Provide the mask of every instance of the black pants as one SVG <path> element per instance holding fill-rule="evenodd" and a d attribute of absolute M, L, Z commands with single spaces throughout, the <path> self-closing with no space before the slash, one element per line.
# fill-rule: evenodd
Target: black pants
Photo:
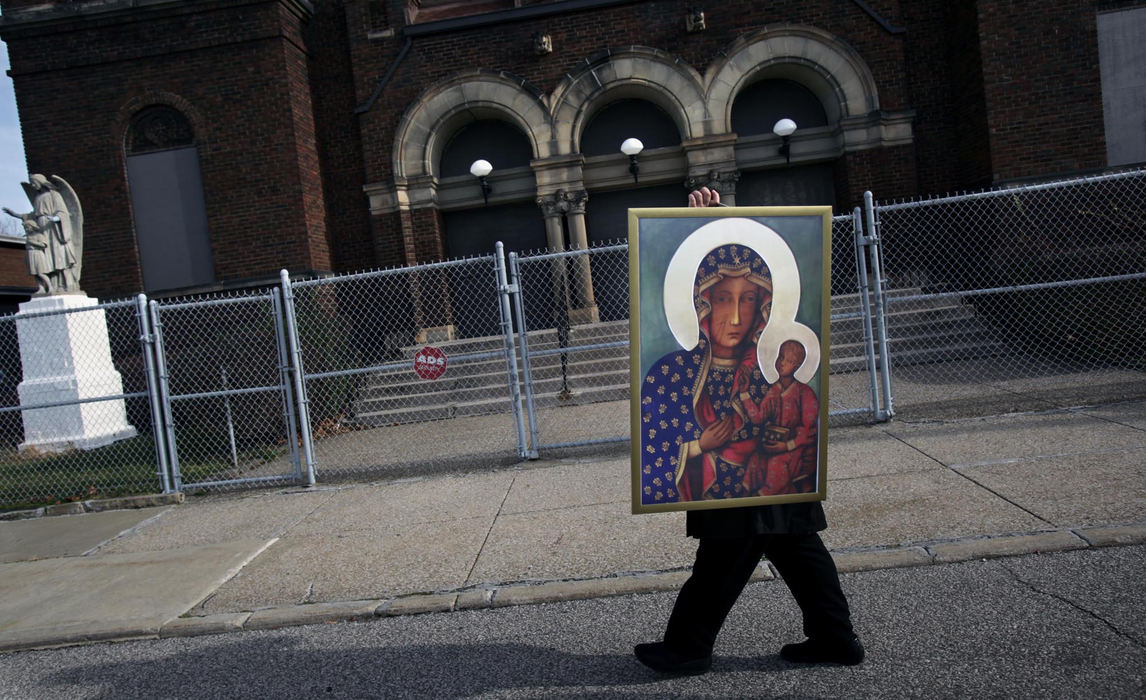
<path fill-rule="evenodd" d="M 764 554 L 774 564 L 802 611 L 804 634 L 810 638 L 827 642 L 851 640 L 853 633 L 847 601 L 842 591 L 834 562 L 817 533 L 793 535 L 758 535 L 741 538 L 701 538 L 691 575 L 680 591 L 668 623 L 664 638 L 667 645 L 680 653 L 691 656 L 711 654 L 718 633 L 725 619 Z"/>

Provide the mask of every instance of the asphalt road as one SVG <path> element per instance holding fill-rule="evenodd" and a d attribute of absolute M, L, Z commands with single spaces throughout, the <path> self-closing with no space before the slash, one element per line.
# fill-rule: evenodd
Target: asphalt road
<path fill-rule="evenodd" d="M 0 698 L 370 697 L 653 697 L 678 696 L 925 697 L 1069 697 L 1140 698 L 1146 696 L 1146 546 L 1108 548 L 849 574 L 842 577 L 858 629 L 868 649 L 868 662 L 858 667 L 805 667 L 786 664 L 776 654 L 781 643 L 801 639 L 797 611 L 781 581 L 752 584 L 731 614 L 720 639 L 712 672 L 697 678 L 664 679 L 641 667 L 630 654 L 634 643 L 658 638 L 673 600 L 672 594 L 634 596 L 489 610 L 435 614 L 204 637 L 118 643 L 0 655 Z"/>

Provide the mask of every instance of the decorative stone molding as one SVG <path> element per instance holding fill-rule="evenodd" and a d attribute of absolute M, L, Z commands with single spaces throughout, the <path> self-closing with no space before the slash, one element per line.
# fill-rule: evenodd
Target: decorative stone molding
<path fill-rule="evenodd" d="M 714 169 L 705 174 L 689 176 L 685 182 L 685 188 L 690 191 L 703 186 L 716 190 L 725 195 L 735 195 L 736 185 L 740 178 L 740 173 L 734 170 L 721 172 Z"/>
<path fill-rule="evenodd" d="M 879 109 L 878 94 L 874 77 L 863 58 L 845 42 L 827 32 L 814 27 L 798 25 L 775 25 L 742 37 L 733 43 L 725 53 L 726 57 L 710 66 L 704 78 L 708 111 L 716 122 L 709 127 L 716 133 L 727 133 L 731 128 L 731 111 L 736 95 L 750 83 L 765 77 L 788 78 L 800 83 L 814 92 L 826 109 L 830 124 L 847 118 L 870 113 Z"/>
<path fill-rule="evenodd" d="M 583 190 L 571 192 L 563 190 L 558 190 L 554 193 L 537 197 L 537 203 L 545 217 L 557 217 L 568 213 L 577 214 L 584 214 L 589 194 Z"/>
<path fill-rule="evenodd" d="M 208 122 L 196 107 L 189 101 L 181 96 L 171 92 L 149 90 L 133 95 L 123 102 L 117 111 L 111 126 L 112 137 L 118 142 L 126 143 L 127 133 L 133 119 L 140 111 L 149 107 L 161 105 L 177 110 L 188 120 L 195 137 L 195 143 L 203 153 L 209 150 L 209 143 L 208 139 L 210 130 L 207 126 Z"/>
<path fill-rule="evenodd" d="M 892 112 L 875 112 L 865 115 L 842 120 L 840 126 L 843 138 L 843 150 L 847 152 L 882 147 L 905 145 L 913 142 L 913 130 L 912 126 L 915 116 L 914 110 L 903 110 Z"/>
<path fill-rule="evenodd" d="M 575 191 L 585 189 L 583 182 L 583 171 L 586 159 L 580 154 L 555 156 L 546 159 L 533 161 L 531 165 L 536 181 L 537 195 L 551 194 L 559 190 Z"/>
<path fill-rule="evenodd" d="M 703 126 L 708 119 L 700 76 L 693 68 L 665 52 L 650 48 L 637 46 L 624 49 L 606 50 L 586 59 L 578 68 L 570 72 L 554 91 L 550 99 L 558 153 L 575 153 L 579 148 L 580 135 L 590 117 L 603 105 L 620 98 L 633 97 L 647 100 L 663 108 L 675 122 L 683 139 L 703 135 Z"/>
<path fill-rule="evenodd" d="M 409 178 L 395 178 L 395 198 L 398 209 L 405 210 L 433 207 L 437 205 L 437 180 L 433 176 L 425 175 L 419 177 Z"/>
<path fill-rule="evenodd" d="M 483 118 L 495 118 L 515 124 L 528 139 L 536 159 L 551 156 L 553 135 L 552 122 L 543 95 L 521 78 L 506 73 L 478 70 L 459 74 L 431 87 L 413 102 L 401 119 L 393 144 L 393 169 L 396 177 L 410 178 L 436 174 L 441 152 L 450 136 L 467 123 Z"/>
<path fill-rule="evenodd" d="M 682 146 L 685 151 L 687 162 L 688 182 L 698 181 L 701 185 L 706 184 L 712 173 L 735 173 L 738 168 L 736 153 L 737 135 L 729 133 L 708 136 L 683 142 Z"/>

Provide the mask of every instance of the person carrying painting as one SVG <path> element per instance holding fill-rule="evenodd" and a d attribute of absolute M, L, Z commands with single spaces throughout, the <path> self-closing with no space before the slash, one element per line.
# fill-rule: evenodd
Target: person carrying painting
<path fill-rule="evenodd" d="M 699 540 L 694 565 L 673 606 L 662 641 L 635 645 L 634 653 L 640 662 L 659 673 L 694 676 L 710 670 L 714 644 L 726 617 L 755 570 L 762 556 L 766 556 L 775 566 L 801 609 L 806 641 L 782 646 L 780 656 L 789 662 L 856 664 L 863 662 L 865 651 L 853 629 L 848 602 L 841 589 L 836 566 L 818 534 L 827 526 L 822 505 L 818 501 L 765 506 L 687 511 L 686 534 Z M 689 207 L 719 206 L 719 193 L 704 187 L 689 193 Z"/>

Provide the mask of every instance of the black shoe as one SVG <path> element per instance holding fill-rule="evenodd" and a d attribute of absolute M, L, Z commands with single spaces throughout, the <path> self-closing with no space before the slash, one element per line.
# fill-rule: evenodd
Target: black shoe
<path fill-rule="evenodd" d="M 858 638 L 854 637 L 850 641 L 844 642 L 825 643 L 810 639 L 800 643 L 786 645 L 781 648 L 780 655 L 785 660 L 795 663 L 833 663 L 845 665 L 858 665 L 866 658 L 864 648 Z"/>
<path fill-rule="evenodd" d="M 699 675 L 705 673 L 710 669 L 712 661 L 711 655 L 696 657 L 686 657 L 672 650 L 663 642 L 645 643 L 636 645 L 634 652 L 638 660 L 647 667 L 664 674 L 681 675 Z"/>

